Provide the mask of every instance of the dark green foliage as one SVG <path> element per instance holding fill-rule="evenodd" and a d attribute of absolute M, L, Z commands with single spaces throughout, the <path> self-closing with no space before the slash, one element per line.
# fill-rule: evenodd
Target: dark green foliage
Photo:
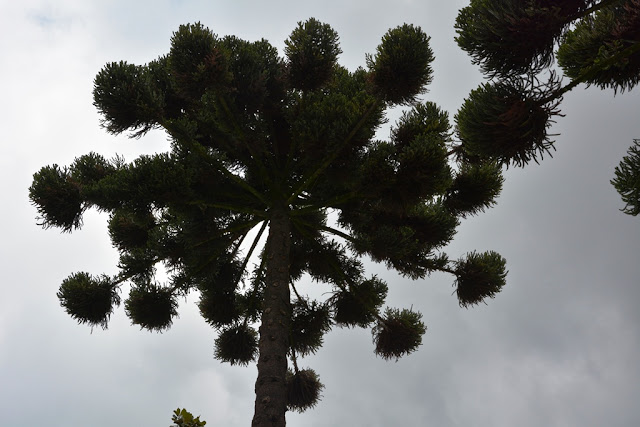
<path fill-rule="evenodd" d="M 210 88 L 224 88 L 231 78 L 231 74 L 228 69 L 228 53 L 221 47 L 218 38 L 207 28 L 198 22 L 194 24 L 181 25 L 178 30 L 172 35 L 168 64 L 175 77 L 175 85 L 178 97 L 183 99 L 187 107 L 191 107 L 191 103 L 198 100 Z"/>
<path fill-rule="evenodd" d="M 236 301 L 238 305 L 240 313 L 250 322 L 256 322 L 260 321 L 263 309 L 264 280 L 261 278 L 254 278 L 250 291 L 244 294 L 236 295 Z"/>
<path fill-rule="evenodd" d="M 118 294 L 118 289 L 107 276 L 103 276 L 95 278 L 84 272 L 79 272 L 70 276 L 63 281 L 57 294 L 57 296 L 62 306 L 68 314 L 80 324 L 88 324 L 92 327 L 99 326 L 106 330 L 109 319 L 114 307 L 120 305 L 120 298 Z"/>
<path fill-rule="evenodd" d="M 594 84 L 602 89 L 612 88 L 616 91 L 630 90 L 640 82 L 640 0 L 628 0 L 622 5 L 601 10 L 577 23 L 575 27 L 566 34 L 561 43 L 557 53 L 558 63 L 566 75 L 573 79 L 581 79 L 589 85 Z"/>
<path fill-rule="evenodd" d="M 234 366 L 236 364 L 244 366 L 255 360 L 258 352 L 258 345 L 257 332 L 250 327 L 244 324 L 232 326 L 223 329 L 215 341 L 215 358 L 223 362 L 227 362 Z"/>
<path fill-rule="evenodd" d="M 340 197 L 349 191 L 354 179 L 354 165 L 358 163 L 363 153 L 368 147 L 376 129 L 382 121 L 382 105 L 368 89 L 367 74 L 364 70 L 359 69 L 352 73 L 341 67 L 335 67 L 332 78 L 323 89 L 305 93 L 303 97 L 291 103 L 291 107 L 285 113 L 285 117 L 289 124 L 289 131 L 290 145 L 287 149 L 290 153 L 291 178 L 300 177 L 301 182 L 307 181 L 314 189 L 310 202 L 319 204 L 325 209 L 323 200 L 330 200 L 334 197 Z M 323 199 L 317 199 L 321 194 Z"/>
<path fill-rule="evenodd" d="M 634 139 L 634 144 L 629 148 L 627 156 L 624 156 L 622 160 L 615 169 L 615 178 L 610 182 L 621 196 L 625 206 L 621 211 L 629 215 L 637 216 L 640 212 L 640 139 Z"/>
<path fill-rule="evenodd" d="M 222 41 L 222 45 L 229 53 L 229 67 L 232 77 L 231 85 L 237 89 L 231 95 L 237 110 L 246 114 L 252 114 L 264 108 L 270 108 L 269 103 L 285 97 L 284 78 L 284 67 L 283 62 L 278 56 L 277 49 L 264 40 L 250 43 L 233 36 L 227 36 Z M 272 98 L 270 102 L 268 96 Z"/>
<path fill-rule="evenodd" d="M 313 90 L 319 88 L 329 80 L 336 64 L 338 55 L 342 53 L 338 43 L 339 38 L 337 33 L 328 25 L 312 18 L 304 22 L 299 22 L 297 27 L 285 42 L 285 53 L 288 59 L 289 82 L 292 87 L 301 90 Z"/>
<path fill-rule="evenodd" d="M 450 140 L 450 130 L 448 114 L 431 102 L 414 105 L 412 109 L 403 113 L 396 126 L 392 128 L 391 137 L 392 143 L 377 141 L 368 151 L 362 163 L 362 179 L 360 192 L 365 196 L 375 197 L 375 208 L 389 212 L 405 211 L 418 203 L 435 195 L 442 194 L 451 183 L 451 169 L 447 162 L 447 144 Z M 384 197 L 380 197 L 381 191 Z"/>
<path fill-rule="evenodd" d="M 427 101 L 428 102 L 415 104 L 410 110 L 403 112 L 401 117 L 391 131 L 391 137 L 396 147 L 401 149 L 412 143 L 417 137 L 425 135 L 435 136 L 440 140 L 445 142 L 449 140 L 451 130 L 450 127 L 448 113 L 442 110 L 433 102 Z"/>
<path fill-rule="evenodd" d="M 506 262 L 504 258 L 494 251 L 490 251 L 483 253 L 476 253 L 475 251 L 468 254 L 463 258 L 456 262 L 455 273 L 457 278 L 455 285 L 457 289 L 456 291 L 460 306 L 467 307 L 478 304 L 484 301 L 487 297 L 492 298 L 499 292 L 505 284 L 507 272 L 505 268 Z"/>
<path fill-rule="evenodd" d="M 471 56 L 474 64 L 480 65 L 483 72 L 491 77 L 508 77 L 519 74 L 536 73 L 552 64 L 554 47 L 564 29 L 575 17 L 577 12 L 586 8 L 588 2 L 583 0 L 567 0 L 561 1 L 539 0 L 471 0 L 470 5 L 461 9 L 457 17 L 455 26 L 457 34 L 455 39 L 459 46 Z"/>
<path fill-rule="evenodd" d="M 407 189 L 405 197 L 406 202 L 423 199 L 438 194 L 442 194 L 451 183 L 451 170 L 447 162 L 447 151 L 444 140 L 438 135 L 426 133 L 416 137 L 398 153 L 397 158 L 399 162 L 396 173 L 397 185 Z"/>
<path fill-rule="evenodd" d="M 518 75 L 535 76 L 552 65 L 556 46 L 558 63 L 572 82 L 556 94 L 557 98 L 581 82 L 621 91 L 631 90 L 640 80 L 640 0 L 605 0 L 601 1 L 581 0 L 554 1 L 550 0 L 472 0 L 470 5 L 460 10 L 456 23 L 458 45 L 471 56 L 473 62 L 480 65 L 484 74 L 493 79 L 512 79 Z"/>
<path fill-rule="evenodd" d="M 374 276 L 374 277 L 368 280 L 364 280 L 359 283 L 352 283 L 346 288 L 337 291 L 329 300 L 334 310 L 334 320 L 336 324 L 342 327 L 366 327 L 375 320 L 375 316 L 384 302 L 386 298 L 388 288 L 386 283 Z"/>
<path fill-rule="evenodd" d="M 557 101 L 546 102 L 546 96 L 558 86 L 552 81 L 548 86 L 539 91 L 535 88 L 527 87 L 526 82 L 519 80 L 489 84 L 484 84 L 472 91 L 456 115 L 457 132 L 460 139 L 465 157 L 495 160 L 500 164 L 522 166 L 526 165 L 530 160 L 536 161 L 553 148 L 553 144 L 547 131 L 552 122 L 552 117 L 559 114 Z"/>
<path fill-rule="evenodd" d="M 115 172 L 119 159 L 118 157 L 111 162 L 107 161 L 104 157 L 96 153 L 89 153 L 89 154 L 78 157 L 73 163 L 70 168 L 75 179 L 84 186 L 90 185 L 96 183 L 102 179 Z"/>
<path fill-rule="evenodd" d="M 151 250 L 144 248 L 136 248 L 121 252 L 119 259 L 118 267 L 121 269 L 121 273 L 126 277 L 131 279 L 134 283 L 146 283 L 152 280 L 156 272 L 156 266 L 158 259 L 156 258 Z"/>
<path fill-rule="evenodd" d="M 130 292 L 128 297 L 125 301 L 125 311 L 132 323 L 150 331 L 155 331 L 160 332 L 171 327 L 174 318 L 178 315 L 177 311 L 178 305 L 172 289 L 163 287 L 153 284 L 147 284 L 133 287 Z"/>
<path fill-rule="evenodd" d="M 455 215 L 465 217 L 469 215 L 475 215 L 494 205 L 502 189 L 503 178 L 500 167 L 496 164 L 491 162 L 486 162 L 477 164 L 463 163 L 457 173 L 445 199 L 444 205 L 448 209 Z"/>
<path fill-rule="evenodd" d="M 121 250 L 134 249 L 145 247 L 149 239 L 149 234 L 150 230 L 155 224 L 154 217 L 150 213 L 144 214 L 133 212 L 128 212 L 125 210 L 116 210 L 111 217 L 109 221 L 109 234 L 114 245 Z"/>
<path fill-rule="evenodd" d="M 212 326 L 218 328 L 232 324 L 240 318 L 241 313 L 238 306 L 238 296 L 233 292 L 217 292 L 210 290 L 201 291 L 201 296 L 198 305 L 202 317 Z"/>
<path fill-rule="evenodd" d="M 324 386 L 319 380 L 318 376 L 313 369 L 303 369 L 294 373 L 289 370 L 286 378 L 287 388 L 287 409 L 301 413 L 316 406 L 320 399 L 320 394 Z"/>
<path fill-rule="evenodd" d="M 316 301 L 299 300 L 292 304 L 291 329 L 291 349 L 302 356 L 309 354 L 314 354 L 322 346 L 323 340 L 323 335 L 330 330 L 332 324 L 329 306 L 326 304 L 321 304 Z"/>
<path fill-rule="evenodd" d="M 392 104 L 410 104 L 416 101 L 417 95 L 427 92 L 425 86 L 432 82 L 432 69 L 430 65 L 434 59 L 434 55 L 429 45 L 430 38 L 420 28 L 405 24 L 388 31 L 382 38 L 382 43 L 378 46 L 375 56 L 367 58 L 367 64 L 372 73 L 372 81 L 384 100 Z"/>
<path fill-rule="evenodd" d="M 94 81 L 94 103 L 103 117 L 103 125 L 110 133 L 117 134 L 131 128 L 133 136 L 140 137 L 156 126 L 157 122 L 161 116 L 163 105 L 163 101 L 159 94 L 154 91 L 148 70 L 144 67 L 120 61 L 107 64 L 98 74 Z"/>
<path fill-rule="evenodd" d="M 82 214 L 85 209 L 80 191 L 80 184 L 70 175 L 68 168 L 61 168 L 55 165 L 43 167 L 39 172 L 35 173 L 33 182 L 29 189 L 29 198 L 37 208 L 40 220 L 39 224 L 45 228 L 56 227 L 67 233 L 82 225 Z"/>
<path fill-rule="evenodd" d="M 379 319 L 377 323 L 372 330 L 373 339 L 375 346 L 375 353 L 384 359 L 389 360 L 394 358 L 397 360 L 401 357 L 416 351 L 422 342 L 422 336 L 426 332 L 426 328 L 421 320 L 422 316 L 420 313 L 405 309 L 401 310 L 387 308 L 384 319 Z"/>
<path fill-rule="evenodd" d="M 368 212 L 360 211 L 356 218 L 347 218 L 343 211 L 342 221 L 348 220 L 355 238 L 351 243 L 354 250 L 359 253 L 365 253 L 371 256 L 375 261 L 384 261 L 391 267 L 405 275 L 414 278 L 424 277 L 432 269 L 433 251 L 443 246 L 453 238 L 458 221 L 439 201 L 415 206 L 401 215 L 384 212 L 376 212 L 374 207 L 370 207 Z"/>
<path fill-rule="evenodd" d="M 350 257 L 346 247 L 334 241 L 328 241 L 323 238 L 319 240 L 307 254 L 307 271 L 314 280 L 325 283 L 342 283 L 347 278 L 359 277 L 363 271 L 363 267 L 359 260 Z"/>
<path fill-rule="evenodd" d="M 119 165 L 115 171 L 99 181 L 83 189 L 85 197 L 101 209 L 109 211 L 124 208 L 131 211 L 140 211 L 147 213 L 154 206 L 163 206 L 169 203 L 184 200 L 189 197 L 189 190 L 192 178 L 175 156 L 164 153 L 150 156 L 143 155 L 130 164 Z"/>
<path fill-rule="evenodd" d="M 212 326 L 218 328 L 230 325 L 239 320 L 243 312 L 247 312 L 249 307 L 242 309 L 242 301 L 248 303 L 247 297 L 239 295 L 236 291 L 236 287 L 242 273 L 239 266 L 233 263 L 221 262 L 213 278 L 206 277 L 199 283 L 198 288 L 200 291 L 200 298 L 198 305 L 201 314 L 206 321 Z"/>

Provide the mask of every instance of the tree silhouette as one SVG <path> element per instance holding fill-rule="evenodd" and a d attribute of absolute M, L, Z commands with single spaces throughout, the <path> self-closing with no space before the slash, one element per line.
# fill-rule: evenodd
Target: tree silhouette
<path fill-rule="evenodd" d="M 298 358 L 317 351 L 331 327 L 372 327 L 376 355 L 393 360 L 416 351 L 426 330 L 418 311 L 384 307 L 388 284 L 376 277 L 366 276 L 362 259 L 369 258 L 415 280 L 437 271 L 452 273 L 460 306 L 467 307 L 494 297 L 506 283 L 505 259 L 493 251 L 469 253 L 453 261 L 442 250 L 453 237 L 460 220 L 493 206 L 502 186 L 501 166 L 528 164 L 553 147 L 547 131 L 564 92 L 616 64 L 637 54 L 634 44 L 597 61 L 565 88 L 553 76 L 543 84 L 535 74 L 550 63 L 547 44 L 567 39 L 568 16 L 585 20 L 595 9 L 591 2 L 569 2 L 563 7 L 548 6 L 547 13 L 520 12 L 515 1 L 473 1 L 458 17 L 459 42 L 495 79 L 472 92 L 456 115 L 455 139 L 447 114 L 431 102 L 417 101 L 432 80 L 430 39 L 420 28 L 406 24 L 388 31 L 364 67 L 351 72 L 338 64 L 338 36 L 332 28 L 314 19 L 298 24 L 286 42 L 284 59 L 266 40 L 250 42 L 231 36 L 220 38 L 199 23 L 181 26 L 171 39 L 170 53 L 142 66 L 121 62 L 108 63 L 95 77 L 94 100 L 108 132 L 138 138 L 158 127 L 170 136 L 171 151 L 127 161 L 118 157 L 108 160 L 95 152 L 79 157 L 69 167 L 47 166 L 36 173 L 29 191 L 43 227 L 57 227 L 66 233 L 81 227 L 83 211 L 92 208 L 109 213 L 109 235 L 120 253 L 119 274 L 113 277 L 79 272 L 64 280 L 57 295 L 64 309 L 79 323 L 106 328 L 124 283 L 132 285 L 124 309 L 131 322 L 153 332 L 168 329 L 177 315 L 178 297 L 197 290 L 201 315 L 217 331 L 215 358 L 244 366 L 258 359 L 254 426 L 284 425 L 286 409 L 302 411 L 317 404 L 323 386 L 313 369 L 298 369 Z M 532 21 L 529 35 L 541 28 L 547 31 L 528 52 L 517 50 L 522 57 L 496 58 L 499 44 L 506 53 L 523 35 L 488 37 L 483 31 L 509 34 L 509 25 Z M 299 293 L 295 284 L 305 276 L 329 286 L 331 296 L 319 302 Z M 409 107 L 393 127 L 388 141 L 374 139 L 388 108 L 400 105 Z M 159 284 L 154 278 L 158 266 L 169 271 L 169 283 Z M 605 84 L 630 90 L 635 81 L 610 79 Z"/>
<path fill-rule="evenodd" d="M 361 258 L 367 256 L 415 279 L 434 271 L 447 271 L 456 275 L 460 305 L 475 304 L 499 291 L 505 280 L 505 261 L 495 253 L 473 254 L 453 262 L 440 250 L 451 240 L 461 217 L 479 212 L 492 205 L 503 183 L 499 168 L 490 162 L 448 164 L 451 128 L 446 113 L 430 102 L 416 102 L 431 79 L 429 37 L 419 28 L 407 24 L 388 31 L 374 55 L 367 57 L 367 68 L 351 72 L 337 64 L 338 36 L 329 26 L 312 19 L 298 25 L 287 41 L 283 59 L 267 41 L 248 42 L 232 36 L 219 38 L 200 24 L 182 26 L 172 37 L 170 53 L 143 66 L 120 62 L 107 64 L 95 78 L 94 98 L 108 132 L 140 137 L 153 128 L 164 128 L 172 140 L 171 152 L 141 157 L 128 164 L 121 158 L 107 160 L 95 152 L 78 158 L 70 167 L 46 166 L 36 173 L 30 193 L 44 227 L 58 227 L 68 232 L 81 226 L 83 212 L 90 207 L 110 213 L 109 234 L 120 255 L 120 274 L 114 277 L 75 273 L 62 283 L 58 296 L 64 309 L 78 322 L 106 328 L 110 314 L 120 302 L 119 286 L 126 281 L 132 284 L 124 309 L 131 322 L 153 332 L 169 328 L 177 314 L 177 298 L 196 289 L 200 294 L 199 309 L 206 321 L 219 331 L 214 356 L 223 362 L 245 365 L 259 358 L 254 425 L 284 424 L 285 408 L 302 411 L 316 403 L 322 386 L 314 370 L 298 368 L 296 358 L 317 351 L 331 326 L 373 326 L 376 353 L 388 359 L 411 353 L 420 345 L 425 327 L 418 312 L 383 308 L 388 286 L 377 277 L 366 277 Z M 294 284 L 306 273 L 331 287 L 331 296 L 323 303 L 298 294 Z M 412 106 L 394 127 L 390 142 L 373 139 L 387 108 L 399 104 Z M 155 269 L 162 264 L 171 272 L 169 284 L 154 281 Z M 268 236 L 253 270 L 249 266 L 268 227 Z M 244 243 L 251 230 L 257 230 L 252 243 Z M 337 224 L 328 223 L 329 212 L 337 214 Z M 293 370 L 287 370 L 287 354 L 293 361 Z M 252 326 L 260 320 L 259 336 Z"/>

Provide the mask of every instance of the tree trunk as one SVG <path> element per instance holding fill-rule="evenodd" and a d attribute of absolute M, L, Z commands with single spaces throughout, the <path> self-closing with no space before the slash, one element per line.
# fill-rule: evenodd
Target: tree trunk
<path fill-rule="evenodd" d="M 266 248 L 266 287 L 264 291 L 262 321 L 259 331 L 259 358 L 257 363 L 258 375 L 255 386 L 256 399 L 254 417 L 252 423 L 252 427 L 280 427 L 285 426 L 285 416 L 287 401 L 287 392 L 285 380 L 287 369 L 287 356 L 289 345 L 290 313 L 291 313 L 289 283 L 290 225 L 287 211 L 284 207 L 278 210 L 274 209 L 270 218 L 269 233 Z"/>

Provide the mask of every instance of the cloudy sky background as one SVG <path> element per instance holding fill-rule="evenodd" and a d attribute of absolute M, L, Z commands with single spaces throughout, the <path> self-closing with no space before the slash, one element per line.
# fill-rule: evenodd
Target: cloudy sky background
<path fill-rule="evenodd" d="M 105 215 L 87 212 L 82 230 L 69 234 L 39 228 L 27 196 L 33 173 L 47 164 L 69 165 L 76 157 L 94 150 L 108 158 L 118 153 L 129 159 L 169 148 L 161 131 L 137 140 L 111 136 L 99 127 L 99 117 L 92 103 L 92 79 L 106 62 L 122 60 L 143 64 L 168 51 L 170 37 L 180 24 L 199 21 L 220 35 L 233 34 L 252 41 L 264 37 L 280 49 L 297 22 L 313 16 L 332 25 L 341 36 L 341 63 L 351 69 L 364 64 L 365 53 L 372 53 L 386 30 L 406 22 L 421 26 L 431 37 L 436 59 L 434 81 L 424 99 L 434 101 L 453 115 L 467 95 L 483 78 L 453 41 L 455 16 L 466 1 L 224 1 L 128 1 L 92 2 L 77 0 L 0 0 L 0 122 L 1 126 L 0 169 L 2 187 L 0 265 L 3 274 L 0 304 L 0 424 L 10 426 L 168 426 L 172 410 L 179 406 L 201 415 L 212 426 L 248 426 L 253 415 L 255 365 L 246 368 L 224 365 L 212 358 L 215 333 L 198 314 L 195 295 L 180 304 L 180 318 L 163 334 L 148 333 L 130 325 L 121 306 L 114 314 L 107 331 L 79 326 L 62 311 L 55 294 L 61 281 L 74 271 L 116 274 L 117 254 L 108 241 Z M 378 265 L 368 264 L 368 270 L 390 282 L 389 306 L 419 309 L 428 328 L 420 351 L 395 363 L 375 357 L 369 330 L 333 330 L 319 353 L 299 362 L 316 370 L 326 387 L 320 405 L 304 414 L 289 414 L 288 426 L 545 426 L 618 427 L 640 425 L 640 344 L 639 283 L 640 219 L 619 213 L 622 203 L 610 182 L 614 169 L 640 131 L 640 89 L 614 97 L 611 91 L 580 87 L 566 95 L 561 108 L 566 115 L 552 129 L 558 135 L 555 156 L 522 169 L 510 169 L 497 207 L 463 223 L 447 251 L 453 259 L 471 250 L 496 250 L 508 259 L 508 286 L 489 304 L 466 310 L 458 307 L 450 275 L 436 274 L 423 281 L 411 282 Z M 309 282 L 301 287 L 318 296 L 329 289 Z"/>

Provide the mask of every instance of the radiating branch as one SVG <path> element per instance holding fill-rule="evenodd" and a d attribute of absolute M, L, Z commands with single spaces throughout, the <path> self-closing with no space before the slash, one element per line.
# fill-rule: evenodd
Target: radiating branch
<path fill-rule="evenodd" d="M 337 158 L 342 152 L 342 148 L 346 147 L 351 140 L 362 127 L 370 115 L 379 104 L 380 101 L 375 100 L 365 112 L 357 124 L 352 129 L 345 139 L 340 147 L 332 152 L 330 156 L 290 195 L 287 201 L 288 205 L 292 204 L 294 200 L 314 182 Z"/>

